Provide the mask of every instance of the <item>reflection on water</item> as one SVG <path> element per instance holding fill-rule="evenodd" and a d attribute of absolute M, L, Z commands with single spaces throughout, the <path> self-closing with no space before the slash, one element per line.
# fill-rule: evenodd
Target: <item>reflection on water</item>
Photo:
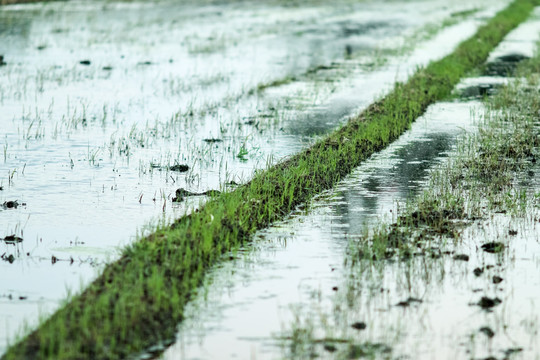
<path fill-rule="evenodd" d="M 391 159 L 398 162 L 393 162 L 391 167 L 382 168 L 375 172 L 371 173 L 359 183 L 356 188 L 349 188 L 341 190 L 344 201 L 333 208 L 339 214 L 342 219 L 347 219 L 351 209 L 362 209 L 358 211 L 351 210 L 363 226 L 363 220 L 376 213 L 380 206 L 381 194 L 392 194 L 397 199 L 406 199 L 416 194 L 421 188 L 421 184 L 425 179 L 429 170 L 445 156 L 452 147 L 455 133 L 436 133 L 427 135 L 423 139 L 412 141 L 397 149 Z"/>

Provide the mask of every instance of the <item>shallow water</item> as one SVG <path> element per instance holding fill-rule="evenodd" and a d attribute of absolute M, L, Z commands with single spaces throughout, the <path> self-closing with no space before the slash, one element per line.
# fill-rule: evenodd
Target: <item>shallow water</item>
<path fill-rule="evenodd" d="M 254 244 L 255 250 L 215 269 L 209 277 L 201 295 L 188 308 L 187 318 L 179 327 L 177 342 L 164 353 L 164 359 L 250 358 L 255 359 L 296 358 L 290 347 L 292 341 L 283 339 L 296 329 L 312 331 L 315 338 L 356 339 L 360 345 L 367 342 L 388 345 L 392 352 L 391 358 L 409 359 L 500 358 L 538 359 L 538 312 L 535 305 L 535 296 L 538 292 L 539 215 L 535 213 L 524 219 L 515 219 L 500 215 L 467 228 L 463 236 L 465 241 L 448 255 L 436 260 L 421 257 L 408 262 L 383 263 L 379 266 L 366 264 L 368 270 L 350 279 L 342 261 L 350 238 L 364 234 L 369 227 L 383 219 L 391 220 L 398 202 L 402 203 L 422 189 L 429 171 L 452 152 L 456 137 L 464 131 L 474 131 L 474 121 L 480 119 L 483 107 L 478 101 L 434 104 L 400 139 L 380 153 L 374 155 L 337 187 L 314 200 L 308 211 L 301 209 L 285 221 L 259 233 Z M 509 79 L 481 77 L 464 80 L 456 89 L 457 94 L 475 85 L 497 87 Z M 502 256 L 475 250 L 493 238 L 510 245 Z M 476 305 L 483 296 L 502 299 L 502 305 L 489 312 Z M 320 343 L 317 354 L 325 358 L 337 358 L 332 349 L 324 352 Z M 412 297 L 421 300 L 407 307 L 395 305 Z M 367 328 L 361 331 L 350 327 L 354 322 L 366 322 Z M 524 31 L 521 26 L 507 38 L 513 42 Z M 467 262 L 454 259 L 455 254 L 471 254 Z M 532 20 L 522 26 L 531 32 L 531 24 L 540 13 L 538 8 Z M 497 50 L 501 55 L 508 46 L 505 40 Z M 499 285 L 492 282 L 494 275 L 505 279 Z M 472 271 L 476 268 L 485 269 L 478 277 Z M 540 34 L 540 27 L 534 27 L 536 34 Z M 494 332 L 493 338 L 488 337 L 489 330 Z M 309 351 L 301 353 L 308 358 Z"/>
<path fill-rule="evenodd" d="M 180 326 L 177 343 L 166 351 L 164 359 L 229 359 L 236 358 L 273 359 L 281 357 L 282 351 L 277 337 L 293 322 L 296 314 L 303 314 L 314 303 L 322 307 L 329 306 L 331 297 L 344 281 L 343 258 L 350 236 L 363 234 L 367 224 L 392 215 L 398 200 L 405 200 L 420 189 L 430 169 L 450 152 L 457 136 L 464 131 L 473 129 L 472 113 L 482 108 L 479 102 L 463 103 L 443 103 L 430 107 L 426 114 L 413 124 L 412 128 L 386 149 L 372 157 L 358 168 L 334 190 L 325 194 L 313 203 L 307 214 L 301 211 L 282 223 L 259 233 L 256 238 L 255 251 L 232 263 L 227 263 L 211 273 L 204 295 L 188 307 L 188 317 Z"/>
<path fill-rule="evenodd" d="M 329 4 L 311 3 L 307 6 L 285 8 L 280 1 L 241 3 L 194 4 L 169 1 L 147 2 L 93 2 L 77 1 L 11 6 L 0 8 L 0 52 L 7 64 L 0 67 L 0 108 L 2 152 L 0 158 L 0 202 L 16 200 L 22 205 L 15 209 L 0 209 L 0 237 L 15 234 L 25 239 L 19 246 L 0 244 L 0 251 L 15 261 L 0 261 L 0 353 L 9 337 L 13 339 L 25 321 L 35 325 L 38 313 L 45 315 L 56 308 L 68 289 L 76 291 L 93 278 L 99 265 L 116 257 L 119 249 L 161 221 L 167 222 L 189 211 L 200 199 L 180 204 L 170 203 L 175 190 L 181 186 L 194 191 L 221 188 L 231 179 L 239 183 L 248 180 L 254 170 L 294 153 L 337 126 L 390 88 L 395 80 L 402 80 L 419 65 L 448 53 L 456 43 L 472 34 L 478 25 L 508 1 L 455 1 L 451 6 L 437 1 L 405 2 L 356 2 L 343 0 Z M 427 23 L 439 23 L 453 13 L 477 7 L 472 17 L 446 29 L 430 42 L 415 35 Z M 191 167 L 187 173 L 174 172 L 167 167 L 182 163 Z M 203 140 L 217 138 L 223 142 L 209 143 Z"/>

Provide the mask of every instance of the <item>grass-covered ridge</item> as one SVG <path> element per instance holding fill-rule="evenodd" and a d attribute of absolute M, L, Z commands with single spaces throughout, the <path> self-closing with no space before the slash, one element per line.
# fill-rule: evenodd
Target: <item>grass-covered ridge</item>
<path fill-rule="evenodd" d="M 196 290 L 208 269 L 223 258 L 223 254 L 234 250 L 249 241 L 254 232 L 285 216 L 299 204 L 307 201 L 314 195 L 334 185 L 371 154 L 383 148 L 405 131 L 414 120 L 424 112 L 428 105 L 449 95 L 454 86 L 465 73 L 482 64 L 490 52 L 510 30 L 526 19 L 536 3 L 531 0 L 517 0 L 493 18 L 470 39 L 462 43 L 452 54 L 417 71 L 406 84 L 397 84 L 391 93 L 365 110 L 360 116 L 306 150 L 273 167 L 259 173 L 247 184 L 230 193 L 221 194 L 207 203 L 201 210 L 179 220 L 171 228 L 165 228 L 127 248 L 119 260 L 107 266 L 99 277 L 81 294 L 75 297 L 47 320 L 35 331 L 9 349 L 2 359 L 38 358 L 43 359 L 91 359 L 124 358 L 174 337 L 176 326 L 182 319 L 184 307 Z"/>

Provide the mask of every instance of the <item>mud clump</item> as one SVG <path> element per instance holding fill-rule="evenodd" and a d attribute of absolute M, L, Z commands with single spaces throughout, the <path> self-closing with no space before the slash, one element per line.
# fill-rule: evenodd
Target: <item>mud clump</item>
<path fill-rule="evenodd" d="M 503 251 L 505 247 L 505 246 L 503 243 L 499 242 L 490 242 L 482 245 L 481 247 L 485 252 L 492 253 L 499 253 Z"/>
<path fill-rule="evenodd" d="M 490 327 L 484 326 L 486 327 L 481 327 L 479 330 L 479 332 L 484 334 L 485 335 L 490 339 L 494 337 L 495 333 Z"/>
<path fill-rule="evenodd" d="M 418 298 L 410 297 L 403 301 L 402 301 L 396 304 L 396 306 L 404 307 L 408 307 L 411 305 L 416 303 L 417 304 L 424 302 Z"/>
<path fill-rule="evenodd" d="M 484 269 L 478 267 L 474 269 L 473 272 L 476 277 L 478 277 L 483 274 L 484 270 Z"/>
<path fill-rule="evenodd" d="M 469 256 L 465 254 L 458 254 L 454 256 L 454 260 L 463 261 L 469 261 Z"/>
<path fill-rule="evenodd" d="M 365 322 L 356 322 L 352 324 L 351 327 L 356 330 L 364 330 L 368 327 L 367 326 Z"/>
<path fill-rule="evenodd" d="M 501 277 L 496 275 L 492 277 L 492 282 L 493 284 L 497 284 L 501 283 L 504 279 Z"/>
<path fill-rule="evenodd" d="M 2 55 L 0 55 L 0 66 L 4 66 L 8 64 L 4 61 L 4 56 Z"/>
<path fill-rule="evenodd" d="M 170 165 L 169 170 L 173 171 L 182 172 L 187 172 L 189 170 L 189 166 L 184 164 L 177 164 L 172 166 L 171 167 Z"/>
<path fill-rule="evenodd" d="M 337 350 L 336 346 L 335 346 L 331 344 L 325 344 L 324 346 L 324 350 L 326 350 L 328 352 L 332 353 L 336 351 L 337 351 Z"/>
<path fill-rule="evenodd" d="M 16 209 L 19 205 L 18 201 L 14 200 L 16 201 L 5 201 L 2 205 L 3 208 L 6 209 Z"/>
<path fill-rule="evenodd" d="M 183 201 L 185 197 L 196 196 L 216 196 L 220 194 L 221 194 L 221 192 L 217 190 L 209 190 L 202 192 L 196 193 L 198 192 L 192 192 L 187 190 L 183 188 L 180 188 L 176 190 L 175 194 L 176 196 L 171 200 L 174 202 L 179 202 Z"/>
<path fill-rule="evenodd" d="M 498 298 L 488 298 L 490 297 L 483 296 L 479 302 L 476 304 L 479 306 L 483 309 L 486 310 L 488 310 L 498 305 L 503 301 Z"/>
<path fill-rule="evenodd" d="M 79 61 L 79 64 L 83 65 L 88 66 L 92 63 L 91 62 L 90 60 L 83 60 Z"/>
<path fill-rule="evenodd" d="M 15 257 L 11 253 L 8 257 L 5 253 L 1 255 L 0 258 L 1 259 L 10 263 L 11 265 L 15 261 Z"/>
<path fill-rule="evenodd" d="M 22 238 L 15 235 L 9 235 L 1 239 L 7 244 L 14 244 L 22 242 L 23 240 Z"/>

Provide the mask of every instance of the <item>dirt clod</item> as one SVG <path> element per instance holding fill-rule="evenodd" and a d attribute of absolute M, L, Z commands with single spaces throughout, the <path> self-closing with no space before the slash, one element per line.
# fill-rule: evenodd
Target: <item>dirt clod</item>
<path fill-rule="evenodd" d="M 3 206 L 4 209 L 16 209 L 19 205 L 18 201 L 14 200 L 16 201 L 5 201 L 2 206 Z"/>
<path fill-rule="evenodd" d="M 178 164 L 174 165 L 169 168 L 171 171 L 186 172 L 189 170 L 189 166 L 184 164 Z"/>
<path fill-rule="evenodd" d="M 488 338 L 492 338 L 495 334 L 495 332 L 489 327 L 485 326 L 480 328 L 479 331 L 480 332 L 487 336 Z"/>
<path fill-rule="evenodd" d="M 465 254 L 458 254 L 454 256 L 454 260 L 463 261 L 469 261 L 469 256 Z"/>
<path fill-rule="evenodd" d="M 8 256 L 5 255 L 5 252 L 0 258 L 5 261 L 8 261 L 11 265 L 15 260 L 15 258 L 12 253 Z"/>
<path fill-rule="evenodd" d="M 490 309 L 498 305 L 503 301 L 498 298 L 490 298 L 485 296 L 481 298 L 481 300 L 476 304 L 479 306 L 484 309 Z"/>
<path fill-rule="evenodd" d="M 396 306 L 407 307 L 414 303 L 422 303 L 422 300 L 416 298 L 410 297 L 404 301 L 402 301 L 396 304 Z"/>
<path fill-rule="evenodd" d="M 505 247 L 505 246 L 503 243 L 499 242 L 490 242 L 482 245 L 481 248 L 485 251 L 489 253 L 499 253 L 503 251 Z"/>
<path fill-rule="evenodd" d="M 478 267 L 473 270 L 474 275 L 478 277 L 479 276 L 485 271 L 481 268 Z"/>
<path fill-rule="evenodd" d="M 509 348 L 505 350 L 504 349 L 505 358 L 507 358 L 512 355 L 523 351 L 523 348 L 517 347 L 513 348 Z"/>
<path fill-rule="evenodd" d="M 512 236 L 516 236 L 518 233 L 518 231 L 517 230 L 509 229 L 508 234 L 508 235 Z"/>
<path fill-rule="evenodd" d="M 365 322 L 356 322 L 351 325 L 351 327 L 354 329 L 359 330 L 363 330 L 367 328 L 367 326 Z"/>
<path fill-rule="evenodd" d="M 7 244 L 13 244 L 22 242 L 23 240 L 22 238 L 15 235 L 9 235 L 5 237 L 4 236 L 3 241 Z"/>
<path fill-rule="evenodd" d="M 497 284 L 501 283 L 504 279 L 501 277 L 496 275 L 494 276 L 493 276 L 492 280 L 493 284 Z"/>
<path fill-rule="evenodd" d="M 87 66 L 91 64 L 91 61 L 89 60 L 82 60 L 78 62 L 80 63 L 79 64 Z"/>
<path fill-rule="evenodd" d="M 337 350 L 336 346 L 335 346 L 331 344 L 325 344 L 324 347 L 325 350 L 331 353 L 333 353 L 333 352 L 337 351 Z"/>

